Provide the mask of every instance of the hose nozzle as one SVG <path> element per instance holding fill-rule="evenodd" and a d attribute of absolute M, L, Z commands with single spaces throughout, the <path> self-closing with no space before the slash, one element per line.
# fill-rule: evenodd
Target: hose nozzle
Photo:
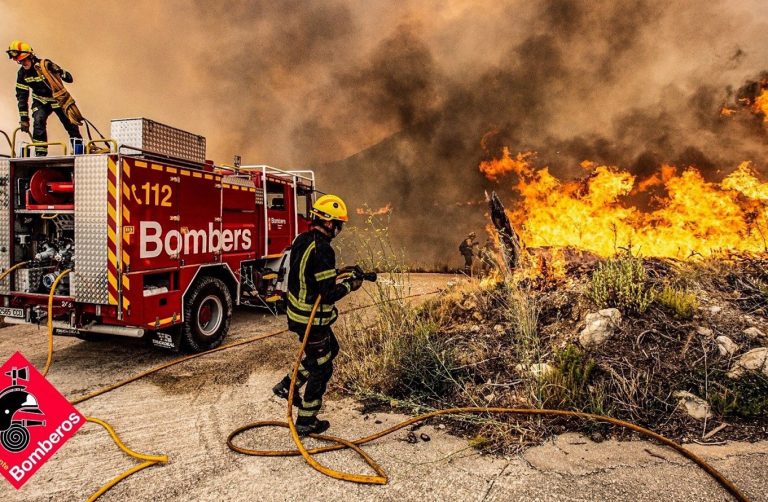
<path fill-rule="evenodd" d="M 376 282 L 377 278 L 377 272 L 366 272 L 358 265 L 353 266 L 347 267 L 338 271 L 337 279 L 342 279 L 350 278 L 354 279 L 363 280 L 371 282 Z"/>

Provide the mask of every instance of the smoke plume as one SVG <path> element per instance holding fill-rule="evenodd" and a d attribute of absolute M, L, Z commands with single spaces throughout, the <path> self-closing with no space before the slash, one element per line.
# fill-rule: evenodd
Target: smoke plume
<path fill-rule="evenodd" d="M 466 203 L 481 200 L 484 188 L 510 194 L 511 180 L 487 181 L 476 168 L 481 161 L 500 155 L 501 149 L 538 152 L 537 162 L 564 177 L 577 175 L 582 159 L 619 166 L 647 176 L 666 163 L 698 166 L 709 179 L 719 179 L 747 159 L 764 172 L 767 140 L 763 119 L 744 112 L 726 118 L 719 113 L 723 106 L 735 106 L 746 85 L 768 67 L 768 48 L 763 41 L 768 14 L 759 0 L 723 0 L 668 3 L 658 0 L 608 1 L 546 0 L 541 2 L 470 0 L 343 1 L 155 2 L 37 2 L 32 20 L 28 6 L 3 0 L 0 30 L 9 39 L 20 38 L 74 74 L 75 83 L 69 87 L 85 115 L 106 130 L 111 118 L 144 116 L 207 136 L 210 157 L 224 163 L 239 153 L 247 163 L 266 163 L 286 168 L 315 168 L 322 190 L 341 194 L 352 207 L 393 205 L 391 230 L 415 263 L 459 263 L 456 247 L 464 233 L 484 226 L 483 206 Z M 8 91 L 0 96 L 0 123 L 5 131 L 17 122 L 13 93 L 16 65 L 7 61 L 2 72 Z M 54 118 L 48 124 L 53 136 L 64 136 Z"/>

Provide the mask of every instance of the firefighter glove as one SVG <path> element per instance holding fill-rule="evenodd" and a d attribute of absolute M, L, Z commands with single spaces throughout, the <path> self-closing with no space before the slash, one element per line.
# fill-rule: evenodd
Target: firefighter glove
<path fill-rule="evenodd" d="M 24 132 L 29 133 L 30 129 L 30 123 L 28 119 L 21 119 L 19 123 L 20 127 L 20 129 Z"/>
<path fill-rule="evenodd" d="M 361 278 L 353 278 L 346 281 L 349 283 L 351 291 L 355 291 L 359 289 L 362 285 L 363 283 L 363 279 Z"/>

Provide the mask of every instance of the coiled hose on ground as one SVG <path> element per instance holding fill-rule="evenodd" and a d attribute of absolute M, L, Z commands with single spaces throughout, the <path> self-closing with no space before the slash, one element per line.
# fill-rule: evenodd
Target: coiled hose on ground
<path fill-rule="evenodd" d="M 310 329 L 320 302 L 319 296 L 314 304 L 304 335 L 302 344 L 296 355 L 293 368 L 285 422 L 273 421 L 261 421 L 246 425 L 235 430 L 228 437 L 227 444 L 232 451 L 255 456 L 290 456 L 301 455 L 310 466 L 329 477 L 340 480 L 366 484 L 387 484 L 388 477 L 382 467 L 359 447 L 364 444 L 373 441 L 410 425 L 442 415 L 476 413 L 529 415 L 574 417 L 609 423 L 632 430 L 666 445 L 693 462 L 711 476 L 737 500 L 741 502 L 749 502 L 748 498 L 728 479 L 707 462 L 670 439 L 637 425 L 610 417 L 579 412 L 562 410 L 484 407 L 467 407 L 439 410 L 414 417 L 372 435 L 352 440 L 321 434 L 310 434 L 310 437 L 335 443 L 335 445 L 306 450 L 298 434 L 292 417 L 293 397 L 299 368 L 309 337 Z M 287 427 L 298 450 L 254 450 L 241 447 L 234 444 L 235 437 L 248 430 L 268 426 Z M 340 471 L 325 466 L 313 458 L 314 454 L 349 448 L 360 455 L 376 474 L 372 476 Z"/>

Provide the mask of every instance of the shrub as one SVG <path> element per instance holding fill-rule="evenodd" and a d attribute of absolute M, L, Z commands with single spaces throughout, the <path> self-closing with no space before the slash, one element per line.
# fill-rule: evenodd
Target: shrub
<path fill-rule="evenodd" d="M 360 394 L 379 394 L 395 397 L 423 398 L 433 401 L 442 401 L 459 387 L 453 376 L 454 369 L 457 365 L 454 353 L 438 330 L 440 325 L 433 316 L 430 309 L 420 309 L 395 302 L 378 304 L 379 312 L 374 321 L 366 327 L 362 316 L 353 316 L 340 332 L 342 352 L 337 366 L 340 380 L 346 388 Z"/>
<path fill-rule="evenodd" d="M 653 291 L 648 282 L 646 272 L 641 259 L 630 256 L 608 260 L 599 264 L 592 276 L 588 292 L 589 296 L 595 304 L 602 308 L 615 307 L 626 313 L 640 314 L 645 312 L 654 299 Z"/>
<path fill-rule="evenodd" d="M 736 416 L 744 418 L 758 418 L 768 416 L 768 377 L 756 372 L 752 372 L 735 381 L 725 378 L 715 387 L 715 391 L 709 396 L 712 407 L 715 412 L 723 416 Z"/>
<path fill-rule="evenodd" d="M 421 307 L 414 307 L 406 298 L 410 291 L 409 271 L 405 263 L 404 254 L 392 245 L 388 229 L 389 215 L 369 215 L 362 226 L 346 228 L 338 243 L 343 258 L 368 270 L 379 271 L 379 280 L 360 291 L 374 307 L 342 317 L 342 328 L 339 333 L 341 352 L 336 370 L 343 387 L 360 395 L 382 395 L 400 398 L 405 397 L 422 398 L 435 401 L 446 397 L 458 385 L 451 375 L 456 364 L 454 354 L 439 331 L 444 310 L 440 301 L 428 301 Z"/>
<path fill-rule="evenodd" d="M 655 299 L 662 305 L 674 313 L 678 317 L 684 319 L 691 319 L 698 308 L 699 304 L 698 300 L 695 294 L 686 291 L 682 289 L 677 289 L 665 284 L 661 292 L 656 294 Z"/>
<path fill-rule="evenodd" d="M 571 344 L 554 353 L 553 369 L 541 376 L 544 382 L 543 406 L 564 409 L 568 408 L 582 411 L 604 413 L 604 393 L 602 387 L 589 387 L 589 383 L 596 365 L 594 361 L 575 345 Z"/>

